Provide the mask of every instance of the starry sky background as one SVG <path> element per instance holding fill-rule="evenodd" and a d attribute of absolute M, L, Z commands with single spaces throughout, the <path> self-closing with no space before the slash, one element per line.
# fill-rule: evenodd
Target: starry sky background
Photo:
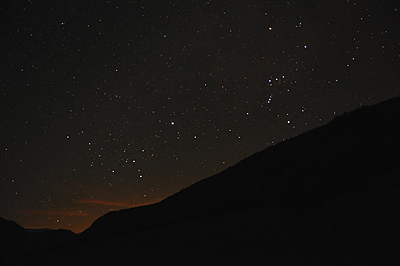
<path fill-rule="evenodd" d="M 396 1 L 358 1 L 354 0 L 324 1 L 240 1 L 233 0 L 186 1 L 45 1 L 9 1 L 0 7 L 1 15 L 0 133 L 0 216 L 31 228 L 64 228 L 79 232 L 87 228 L 95 219 L 109 211 L 156 202 L 202 179 L 217 173 L 260 150 L 328 122 L 338 115 L 361 106 L 374 104 L 400 94 L 400 4 Z"/>

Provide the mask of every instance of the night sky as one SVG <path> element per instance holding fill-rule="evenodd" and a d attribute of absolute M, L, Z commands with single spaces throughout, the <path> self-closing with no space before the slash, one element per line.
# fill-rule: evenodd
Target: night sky
<path fill-rule="evenodd" d="M 8 1 L 9 6 L 0 8 L 1 29 L 0 124 L 0 216 L 30 228 L 64 228 L 79 232 L 84 230 L 98 217 L 110 211 L 157 202 L 202 179 L 219 172 L 260 150 L 331 121 L 336 116 L 364 105 L 371 105 L 400 94 L 400 3 L 396 1 L 359 1 L 351 0 L 329 1 L 239 1 L 232 0 L 208 1 L 93 1 L 44 1 Z"/>

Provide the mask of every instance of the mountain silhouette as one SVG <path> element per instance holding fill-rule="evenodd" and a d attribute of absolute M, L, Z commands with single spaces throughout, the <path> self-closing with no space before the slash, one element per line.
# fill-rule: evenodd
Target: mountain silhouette
<path fill-rule="evenodd" d="M 29 263 L 39 263 L 43 265 L 120 265 L 124 264 L 169 265 L 175 264 L 206 265 L 291 265 L 295 264 L 316 265 L 398 265 L 400 261 L 400 106 L 400 96 L 381 103 L 343 114 L 325 125 L 265 149 L 241 161 L 235 165 L 213 176 L 202 180 L 155 204 L 111 212 L 99 218 L 86 230 L 77 237 L 77 241 L 66 248 L 39 255 L 12 261 L 16 265 L 25 265 Z"/>
<path fill-rule="evenodd" d="M 60 229 L 56 230 L 46 229 L 25 229 L 15 222 L 0 217 L 0 263 L 1 260 L 25 257 L 31 255 L 49 251 L 49 250 L 61 248 L 70 243 L 78 236 L 70 230 Z"/>
<path fill-rule="evenodd" d="M 25 250 L 25 243 L 27 242 L 25 229 L 21 226 L 16 223 L 16 222 L 4 219 L 0 217 L 0 260 L 20 253 Z"/>
<path fill-rule="evenodd" d="M 0 217 L 0 236 L 5 237 L 3 236 L 11 235 L 15 236 L 13 235 L 23 234 L 25 233 L 25 229 L 21 226 L 16 223 L 16 222 L 4 219 L 5 218 Z"/>
<path fill-rule="evenodd" d="M 364 107 L 338 117 L 329 123 L 252 155 L 233 166 L 215 175 L 200 181 L 156 204 L 108 213 L 95 221 L 92 226 L 82 233 L 82 237 L 105 237 L 148 229 L 189 219 L 205 217 L 276 204 L 282 204 L 288 209 L 309 208 L 317 208 L 327 199 L 368 189 L 377 189 L 381 187 L 396 186 L 400 184 L 399 166 L 400 158 L 400 98 L 398 97 L 373 106 Z"/>

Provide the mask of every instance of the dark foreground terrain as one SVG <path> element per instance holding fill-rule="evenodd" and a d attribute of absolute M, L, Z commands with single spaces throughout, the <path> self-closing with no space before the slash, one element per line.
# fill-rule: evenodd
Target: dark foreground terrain
<path fill-rule="evenodd" d="M 206 265 L 400 265 L 400 98 L 395 98 L 370 107 L 365 107 L 339 117 L 326 125 L 310 131 L 257 153 L 216 175 L 203 180 L 154 205 L 108 213 L 94 222 L 86 231 L 65 241 L 60 245 L 33 251 L 24 250 L 4 255 L 2 265 Z"/>

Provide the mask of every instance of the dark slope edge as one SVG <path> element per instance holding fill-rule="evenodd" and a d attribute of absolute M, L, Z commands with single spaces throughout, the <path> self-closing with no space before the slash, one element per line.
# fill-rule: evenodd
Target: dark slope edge
<path fill-rule="evenodd" d="M 25 229 L 15 222 L 0 217 L 0 261 L 7 258 L 11 258 L 22 257 L 40 253 L 46 251 L 46 252 L 68 246 L 73 243 L 77 235 L 71 231 L 63 229 L 53 230 L 49 229 L 33 230 Z"/>
<path fill-rule="evenodd" d="M 399 158 L 400 144 L 400 96 L 369 107 L 364 107 L 338 117 L 329 123 L 259 152 L 243 160 L 237 164 L 215 175 L 200 181 L 156 204 L 108 213 L 95 221 L 80 237 L 87 241 L 106 238 L 161 227 L 194 219 L 232 213 L 239 211 L 278 205 L 283 209 L 299 212 L 321 209 L 328 200 L 367 191 L 378 191 L 378 195 L 392 193 L 400 184 Z"/>

